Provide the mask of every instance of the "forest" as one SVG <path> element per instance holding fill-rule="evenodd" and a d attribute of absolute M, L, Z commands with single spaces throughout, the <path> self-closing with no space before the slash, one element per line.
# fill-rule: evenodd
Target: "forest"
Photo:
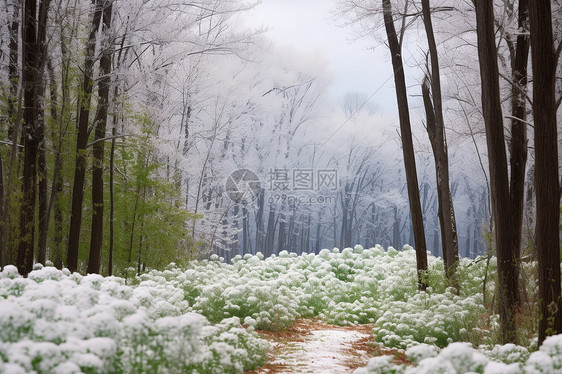
<path fill-rule="evenodd" d="M 559 163 L 562 90 L 562 2 L 558 0 L 333 0 L 330 21 L 384 53 L 390 73 L 383 85 L 368 92 L 333 92 L 330 65 L 314 51 L 296 51 L 267 38 L 267 25 L 255 28 L 247 18 L 262 2 L 241 0 L 1 0 L 0 15 L 0 325 L 0 362 L 38 372 L 94 372 L 150 372 L 163 364 L 169 371 L 238 372 L 262 366 L 267 348 L 253 330 L 283 330 L 298 318 L 317 317 L 337 325 L 372 323 L 378 343 L 407 351 L 423 343 L 436 349 L 421 351 L 437 361 L 450 342 L 469 342 L 476 348 L 487 343 L 486 358 L 500 359 L 492 344 L 519 344 L 520 361 L 499 360 L 517 372 L 552 372 L 531 369 L 536 352 L 562 352 L 562 342 L 547 337 L 562 333 L 560 218 L 562 176 Z M 77 329 L 82 354 L 94 353 L 99 361 L 91 365 L 62 351 L 69 337 L 38 334 L 38 320 L 64 321 L 55 305 L 36 306 L 33 294 L 48 284 L 49 303 L 63 297 L 62 284 L 68 284 L 77 313 L 109 320 L 120 333 L 118 338 L 98 324 L 89 330 Z M 57 344 L 52 365 L 11 361 L 8 352 L 24 339 Z M 428 332 L 416 320 L 424 308 L 435 308 L 446 298 L 452 309 L 435 313 L 428 325 L 445 324 Z M 171 325 L 179 324 L 192 347 L 176 353 Z M 376 361 L 363 372 L 403 372 L 388 362 Z M 225 348 L 232 367 L 206 357 Z M 467 308 L 461 322 L 445 320 L 459 304 Z M 200 354 L 183 368 L 174 366 L 188 350 Z M 401 301 L 413 306 L 401 319 L 388 316 L 403 307 Z M 161 337 L 162 346 L 152 347 L 143 333 Z M 392 106 L 378 91 L 392 87 Z M 66 370 L 55 368 L 63 356 L 71 362 Z M 242 347 L 231 344 L 227 334 L 235 334 Z M 89 302 L 77 296 L 79 291 L 92 295 Z M 142 332 L 132 330 L 136 324 L 149 326 Z M 243 287 L 255 281 L 257 292 Z M 120 367 L 115 357 L 128 357 Z M 18 347 L 29 357 L 31 348 Z M 132 309 L 143 306 L 142 317 Z"/>

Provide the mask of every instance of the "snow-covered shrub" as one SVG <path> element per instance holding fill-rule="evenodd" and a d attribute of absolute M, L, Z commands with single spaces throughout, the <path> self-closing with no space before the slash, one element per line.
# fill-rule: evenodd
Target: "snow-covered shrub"
<path fill-rule="evenodd" d="M 491 351 L 486 352 L 488 356 L 495 360 L 500 361 L 506 364 L 519 363 L 525 363 L 529 357 L 530 354 L 527 348 L 513 344 L 507 344 L 503 345 L 495 345 Z"/>
<path fill-rule="evenodd" d="M 360 368 L 354 371 L 354 374 L 399 374 L 403 373 L 405 369 L 405 365 L 396 365 L 392 363 L 392 356 L 378 356 L 370 359 L 366 367 Z"/>
<path fill-rule="evenodd" d="M 439 349 L 435 346 L 422 343 L 418 345 L 411 347 L 406 350 L 406 354 L 408 358 L 412 363 L 416 364 L 426 358 L 436 357 L 439 353 Z"/>
<path fill-rule="evenodd" d="M 19 373 L 140 373 L 157 372 L 178 373 L 189 372 L 212 373 L 238 373 L 255 368 L 264 363 L 268 344 L 253 332 L 242 327 L 237 318 L 221 321 L 213 327 L 203 315 L 192 312 L 181 288 L 159 276 L 147 276 L 134 286 L 127 286 L 124 279 L 94 275 L 83 276 L 49 267 L 38 267 L 25 279 L 15 274 L 12 267 L 6 266 L 0 275 L 0 372 Z"/>
<path fill-rule="evenodd" d="M 531 374 L 546 373 L 562 373 L 562 334 L 558 335 L 552 336 L 545 339 L 538 351 L 532 353 L 527 361 L 525 368 L 525 373 Z"/>
<path fill-rule="evenodd" d="M 383 373 L 429 374 L 441 373 L 446 374 L 474 373 L 487 374 L 553 374 L 562 373 L 562 334 L 546 338 L 539 350 L 529 355 L 528 351 L 524 348 L 513 344 L 497 345 L 490 351 L 484 354 L 471 347 L 469 343 L 452 343 L 437 354 L 437 350 L 433 347 L 426 345 L 420 345 L 409 348 L 406 352 L 409 358 L 416 366 L 393 365 L 391 356 L 384 356 L 371 359 L 366 367 L 357 369 L 354 374 Z"/>

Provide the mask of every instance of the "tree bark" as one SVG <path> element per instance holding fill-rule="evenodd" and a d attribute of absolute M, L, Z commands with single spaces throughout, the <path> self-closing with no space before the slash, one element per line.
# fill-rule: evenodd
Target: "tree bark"
<path fill-rule="evenodd" d="M 420 200 L 418 182 L 412 138 L 407 95 L 401 52 L 401 46 L 398 41 L 392 16 L 392 10 L 390 0 L 382 0 L 384 22 L 393 66 L 395 86 L 399 113 L 400 129 L 409 200 L 411 214 L 413 227 L 418 275 L 418 285 L 420 289 L 424 289 L 428 286 L 423 279 L 422 275 L 427 269 L 427 251 Z"/>
<path fill-rule="evenodd" d="M 101 76 L 98 85 L 98 105 L 94 121 L 95 134 L 94 138 L 93 151 L 92 190 L 92 220 L 90 248 L 87 271 L 89 273 L 100 273 L 102 245 L 103 241 L 104 189 L 104 149 L 108 112 L 111 65 L 111 57 L 112 53 L 111 42 L 106 40 L 100 61 Z M 107 38 L 108 31 L 111 27 L 112 7 L 112 2 L 104 1 L 102 33 Z"/>
<path fill-rule="evenodd" d="M 512 66 L 512 76 L 513 82 L 511 95 L 511 112 L 512 116 L 511 123 L 510 162 L 510 195 L 512 214 L 513 233 L 512 238 L 513 258 L 510 264 L 515 267 L 510 271 L 514 273 L 513 280 L 518 283 L 512 286 L 519 290 L 519 267 L 521 252 L 522 229 L 524 200 L 525 177 L 527 157 L 527 110 L 526 105 L 527 69 L 529 50 L 529 37 L 521 32 L 517 35 L 514 60 Z M 518 13 L 518 30 L 523 30 L 527 28 L 528 16 L 528 0 L 519 0 Z M 518 310 L 520 306 L 519 292 L 517 292 L 514 301 L 514 309 Z"/>
<path fill-rule="evenodd" d="M 50 258 L 56 268 L 62 269 L 63 263 L 63 222 L 62 203 L 60 198 L 63 188 L 63 180 L 62 176 L 63 162 L 62 156 L 63 130 L 63 118 L 66 106 L 66 99 L 67 95 L 63 92 L 62 102 L 59 103 L 54 75 L 54 69 L 49 59 L 48 68 L 50 80 L 49 86 L 51 104 L 50 105 L 50 114 L 53 122 L 59 123 L 59 134 L 53 126 L 52 133 L 52 138 L 58 140 L 53 168 L 53 173 L 50 199 L 46 218 L 47 224 L 43 229 L 48 233 L 49 216 L 51 209 L 54 209 L 54 235 L 50 254 Z M 56 110 L 60 110 L 60 116 L 58 111 Z"/>
<path fill-rule="evenodd" d="M 4 170 L 2 157 L 0 154 L 0 231 L 0 268 L 4 268 L 6 261 L 5 238 L 6 231 L 4 227 L 6 223 L 4 217 L 5 217 L 4 210 L 5 189 L 4 174 Z"/>
<path fill-rule="evenodd" d="M 114 251 L 114 217 L 115 213 L 114 198 L 114 163 L 115 153 L 116 121 L 114 121 L 112 132 L 112 137 L 110 154 L 109 177 L 110 201 L 110 208 L 109 231 L 109 245 L 108 274 L 109 276 L 113 275 Z"/>
<path fill-rule="evenodd" d="M 560 188 L 558 176 L 558 152 L 555 89 L 556 85 L 556 63 L 553 40 L 551 5 L 550 0 L 529 0 L 530 31 L 533 73 L 533 103 L 534 125 L 536 209 L 536 246 L 538 254 L 539 301 L 539 345 L 550 335 L 562 333 L 562 317 L 559 227 L 560 209 Z"/>
<path fill-rule="evenodd" d="M 510 205 L 509 185 L 507 169 L 507 161 L 503 128 L 503 120 L 499 89 L 499 75 L 497 63 L 497 53 L 494 34 L 494 24 L 493 3 L 487 0 L 476 0 L 477 39 L 482 91 L 482 102 L 483 116 L 485 125 L 489 164 L 491 195 L 498 268 L 498 300 L 500 320 L 501 339 L 503 343 L 515 342 L 517 337 L 514 311 L 513 308 L 516 303 L 518 291 L 516 275 L 512 270 L 517 266 L 513 262 L 513 250 L 511 246 L 513 234 L 511 222 L 512 211 Z"/>
<path fill-rule="evenodd" d="M 35 237 L 35 219 L 37 180 L 38 130 L 38 97 L 37 86 L 40 78 L 38 68 L 39 51 L 37 31 L 37 4 L 35 0 L 25 0 L 23 11 L 23 42 L 22 46 L 23 64 L 22 82 L 24 105 L 23 119 L 24 159 L 22 185 L 22 200 L 19 225 L 20 239 L 18 246 L 16 265 L 20 273 L 25 276 L 32 270 L 33 262 L 33 253 Z"/>
<path fill-rule="evenodd" d="M 86 150 L 88 138 L 88 119 L 90 111 L 90 106 L 93 82 L 92 81 L 95 59 L 96 37 L 102 16 L 103 10 L 101 0 L 91 0 L 95 7 L 89 35 L 87 42 L 84 68 L 82 89 L 79 102 L 79 112 L 77 120 L 77 126 L 78 130 L 76 152 L 76 159 L 72 197 L 71 218 L 69 232 L 67 259 L 67 267 L 72 272 L 77 271 L 78 265 L 78 251 L 80 242 L 80 238 L 86 166 Z"/>
<path fill-rule="evenodd" d="M 49 216 L 48 213 L 48 194 L 46 149 L 45 132 L 45 118 L 44 97 L 46 86 L 44 76 L 45 67 L 44 63 L 47 59 L 46 28 L 48 12 L 50 5 L 50 0 L 40 1 L 37 34 L 37 40 L 39 57 L 37 63 L 37 76 L 38 80 L 35 87 L 37 99 L 35 104 L 38 104 L 37 113 L 37 137 L 38 155 L 37 164 L 39 181 L 38 179 L 39 215 L 38 219 L 39 227 L 38 254 L 37 261 L 42 264 L 45 264 L 46 258 L 47 240 Z"/>
<path fill-rule="evenodd" d="M 455 215 L 449 184 L 449 176 L 448 155 L 442 107 L 440 73 L 437 49 L 431 19 L 429 0 L 422 0 L 422 8 L 424 24 L 428 40 L 431 70 L 431 76 L 424 79 L 424 100 L 427 117 L 427 129 L 433 151 L 435 162 L 439 206 L 442 243 L 443 247 L 443 256 L 445 264 L 445 272 L 448 279 L 452 279 L 459 260 L 459 253 L 457 231 Z M 429 89 L 431 85 L 431 96 Z M 432 119 L 430 124 L 430 115 Z"/>
<path fill-rule="evenodd" d="M 18 115 L 16 102 L 18 95 L 18 88 L 20 76 L 19 75 L 20 68 L 19 63 L 19 47 L 20 7 L 21 1 L 13 1 L 13 7 L 14 7 L 9 29 L 9 34 L 10 38 L 9 45 L 9 56 L 8 77 L 10 80 L 10 96 L 8 100 L 8 111 L 7 115 L 10 120 L 14 121 Z M 10 126 L 8 129 L 8 138 L 12 140 L 18 140 L 17 134 L 14 138 L 14 126 Z"/>
<path fill-rule="evenodd" d="M 255 252 L 260 251 L 264 254 L 266 253 L 266 234 L 264 231 L 264 221 L 265 197 L 265 192 L 263 188 L 260 188 L 258 195 L 257 202 L 258 209 L 255 215 L 256 229 Z"/>

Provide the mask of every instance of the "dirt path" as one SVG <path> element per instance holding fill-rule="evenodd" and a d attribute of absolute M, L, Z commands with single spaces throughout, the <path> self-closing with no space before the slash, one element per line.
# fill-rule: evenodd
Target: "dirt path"
<path fill-rule="evenodd" d="M 393 350 L 382 350 L 372 344 L 372 325 L 348 326 L 344 327 L 325 324 L 318 320 L 312 319 L 298 319 L 289 330 L 278 332 L 258 331 L 261 336 L 269 341 L 272 346 L 266 365 L 258 370 L 246 374 L 261 374 L 298 373 L 337 374 L 352 373 L 356 368 L 365 366 L 371 356 L 384 354 L 393 355 L 399 360 L 403 359 L 399 353 Z"/>

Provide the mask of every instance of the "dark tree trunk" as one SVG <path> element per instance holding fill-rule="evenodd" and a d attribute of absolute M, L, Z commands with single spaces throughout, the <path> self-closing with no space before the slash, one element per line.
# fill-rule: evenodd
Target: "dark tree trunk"
<path fill-rule="evenodd" d="M 98 93 L 98 105 L 94 122 L 95 134 L 93 148 L 92 193 L 92 222 L 90 248 L 87 273 L 100 273 L 102 245 L 103 241 L 104 191 L 104 150 L 108 112 L 111 65 L 111 58 L 112 52 L 111 41 L 106 41 L 100 61 L 100 69 L 102 75 L 99 80 Z M 102 34 L 107 34 L 111 26 L 112 8 L 112 2 L 104 1 Z"/>
<path fill-rule="evenodd" d="M 38 220 L 39 237 L 38 244 L 38 256 L 37 261 L 42 264 L 45 264 L 46 258 L 47 240 L 49 220 L 47 170 L 45 130 L 45 118 L 44 97 L 46 86 L 44 76 L 45 66 L 44 61 L 47 61 L 46 40 L 46 28 L 48 12 L 50 4 L 50 0 L 40 2 L 37 35 L 37 40 L 39 57 L 37 63 L 37 76 L 36 91 L 37 119 L 38 117 L 37 126 L 38 158 L 37 162 L 38 174 L 38 195 L 39 199 Z"/>
<path fill-rule="evenodd" d="M 286 250 L 286 221 L 284 213 L 280 213 L 279 216 L 279 229 L 278 236 L 277 249 L 277 253 L 278 253 L 283 250 Z"/>
<path fill-rule="evenodd" d="M 492 210 L 493 215 L 498 268 L 498 300 L 500 319 L 501 341 L 505 343 L 516 341 L 516 327 L 513 308 L 516 304 L 518 292 L 516 275 L 512 270 L 518 265 L 513 263 L 513 250 L 511 246 L 513 233 L 511 221 L 512 211 L 510 205 L 509 185 L 507 169 L 507 161 L 503 128 L 503 120 L 499 87 L 499 75 L 497 63 L 497 52 L 495 43 L 493 3 L 487 0 L 476 0 L 477 34 L 481 81 L 482 93 L 482 105 L 486 134 L 489 164 Z"/>
<path fill-rule="evenodd" d="M 25 276 L 32 270 L 33 262 L 33 253 L 35 234 L 35 218 L 37 182 L 38 128 L 38 97 L 37 86 L 40 78 L 38 69 L 39 63 L 39 51 L 37 31 L 37 4 L 35 0 L 25 0 L 23 14 L 23 43 L 22 47 L 23 61 L 22 88 L 23 86 L 24 108 L 23 119 L 24 159 L 22 185 L 22 201 L 20 211 L 20 220 L 19 224 L 20 234 L 16 264 L 20 273 Z"/>
<path fill-rule="evenodd" d="M 533 73 L 533 96 L 535 163 L 536 221 L 536 246 L 538 254 L 539 304 L 539 345 L 550 335 L 562 333 L 562 316 L 559 227 L 560 188 L 558 176 L 558 148 L 555 92 L 556 82 L 556 62 L 553 43 L 551 4 L 550 0 L 529 0 L 530 31 Z"/>
<path fill-rule="evenodd" d="M 270 205 L 270 208 L 268 218 L 268 222 L 266 234 L 266 242 L 265 251 L 264 255 L 267 257 L 273 254 L 275 237 L 276 226 L 275 215 L 274 207 Z"/>
<path fill-rule="evenodd" d="M 45 264 L 46 259 L 47 239 L 49 218 L 48 209 L 48 194 L 47 173 L 47 169 L 45 139 L 44 129 L 45 129 L 44 117 L 42 114 L 39 119 L 38 132 L 38 142 L 39 146 L 38 151 L 38 159 L 37 163 L 38 171 L 38 196 L 39 200 L 38 209 L 38 229 L 39 233 L 38 244 L 38 252 L 37 263 Z"/>
<path fill-rule="evenodd" d="M 318 254 L 320 252 L 321 248 L 320 236 L 321 230 L 321 225 L 320 216 L 319 218 L 319 222 L 317 223 L 316 230 L 316 236 L 315 249 L 315 253 Z"/>
<path fill-rule="evenodd" d="M 527 156 L 526 92 L 527 84 L 527 69 L 529 50 L 529 37 L 520 31 L 516 40 L 515 57 L 512 66 L 512 75 L 513 83 L 512 87 L 511 108 L 512 113 L 511 126 L 510 159 L 510 198 L 511 202 L 513 233 L 512 238 L 513 258 L 511 265 L 515 267 L 510 271 L 514 273 L 513 278 L 518 284 L 514 285 L 518 290 L 519 272 L 519 267 L 521 252 L 522 229 L 524 200 L 525 177 Z M 528 24 L 528 0 L 519 0 L 518 13 L 518 26 L 520 30 L 526 29 Z M 518 291 L 514 301 L 514 309 L 518 310 L 521 304 Z"/>
<path fill-rule="evenodd" d="M 51 189 L 51 194 L 46 209 L 45 219 L 46 225 L 40 225 L 40 236 L 39 243 L 47 239 L 47 234 L 49 229 L 50 217 L 50 212 L 54 207 L 54 234 L 50 252 L 50 259 L 58 269 L 62 269 L 63 260 L 62 251 L 62 221 L 63 221 L 60 197 L 63 188 L 62 171 L 62 153 L 61 149 L 62 145 L 62 120 L 65 102 L 63 96 L 63 103 L 59 103 L 54 76 L 54 71 L 50 58 L 47 65 L 49 75 L 50 111 L 50 115 L 53 123 L 60 123 L 59 135 L 54 126 L 52 130 L 52 139 L 58 139 L 58 143 L 56 147 Z M 59 108 L 61 114 L 59 115 Z"/>
<path fill-rule="evenodd" d="M 110 277 L 113 273 L 114 253 L 114 218 L 115 214 L 114 193 L 114 174 L 115 152 L 118 119 L 117 114 L 116 105 L 119 94 L 119 88 L 117 83 L 114 88 L 113 101 L 114 107 L 113 112 L 113 120 L 111 144 L 109 166 L 109 190 L 110 195 L 109 199 L 110 203 L 109 232 L 108 274 Z M 121 64 L 121 58 L 126 37 L 125 33 L 121 39 L 120 46 L 117 58 L 117 64 Z M 187 199 L 189 194 L 187 190 L 186 197 L 186 208 L 187 206 Z"/>
<path fill-rule="evenodd" d="M 9 119 L 8 138 L 13 141 L 8 164 L 5 168 L 5 194 L 1 201 L 2 205 L 0 220 L 0 267 L 12 261 L 13 253 L 12 248 L 9 244 L 9 239 L 12 226 L 12 222 L 9 210 L 10 203 L 13 192 L 12 188 L 15 177 L 15 168 L 18 152 L 17 141 L 22 119 L 21 105 L 23 92 L 18 92 L 18 87 L 20 82 L 19 47 L 19 34 L 21 1 L 13 2 L 13 11 L 9 26 L 9 44 L 8 42 L 9 55 L 8 76 L 10 83 L 8 102 L 7 118 Z"/>
<path fill-rule="evenodd" d="M 77 120 L 77 128 L 78 130 L 76 152 L 76 159 L 72 197 L 71 217 L 69 232 L 67 259 L 67 267 L 71 272 L 75 272 L 78 267 L 78 252 L 80 241 L 80 237 L 84 191 L 86 164 L 86 150 L 88 138 L 88 119 L 90 111 L 90 106 L 93 83 L 92 81 L 95 58 L 96 38 L 103 12 L 103 7 L 100 0 L 91 0 L 95 5 L 95 9 L 92 20 L 90 32 L 87 42 L 83 78 L 82 90 L 80 94 L 79 107 L 79 112 Z"/>
<path fill-rule="evenodd" d="M 18 95 L 18 86 L 20 77 L 19 74 L 19 48 L 20 6 L 21 1 L 13 1 L 13 7 L 14 7 L 9 29 L 9 34 L 10 38 L 9 45 L 9 60 L 8 75 L 10 82 L 10 95 L 8 99 L 8 111 L 7 115 L 11 123 L 14 123 L 17 116 L 18 116 L 16 103 Z M 14 137 L 14 127 L 10 126 L 8 129 L 8 138 L 12 140 L 17 140 L 17 136 Z"/>
<path fill-rule="evenodd" d="M 407 93 L 401 53 L 401 45 L 399 44 L 393 20 L 392 11 L 390 0 L 382 0 L 384 21 L 393 68 L 396 94 L 399 112 L 400 129 L 405 169 L 408 190 L 408 194 L 414 234 L 418 276 L 418 284 L 420 289 L 425 289 L 427 285 L 423 279 L 422 275 L 427 269 L 427 251 L 420 200 L 418 182 L 412 138 L 409 114 Z"/>
<path fill-rule="evenodd" d="M 245 204 L 242 207 L 242 226 L 243 224 L 242 233 L 242 238 L 243 236 L 242 245 L 242 249 L 240 253 L 242 255 L 245 253 L 252 253 L 252 252 L 249 248 L 249 226 L 248 211 Z"/>
<path fill-rule="evenodd" d="M 264 252 L 266 247 L 265 243 L 264 222 L 263 215 L 264 217 L 264 204 L 265 194 L 263 189 L 259 190 L 257 202 L 258 206 L 258 209 L 256 213 L 256 233 L 255 248 L 255 252 L 260 251 L 265 254 Z"/>
<path fill-rule="evenodd" d="M 110 277 L 113 273 L 114 242 L 114 215 L 115 211 L 114 200 L 114 168 L 116 133 L 116 127 L 117 123 L 114 120 L 112 131 L 112 135 L 110 155 L 109 175 L 110 203 L 109 236 L 109 245 L 108 274 Z"/>
<path fill-rule="evenodd" d="M 397 207 L 395 206 L 393 207 L 394 211 L 394 220 L 392 232 L 393 232 L 392 241 L 392 245 L 395 249 L 400 247 L 401 242 L 400 235 L 400 226 L 399 217 L 397 211 Z"/>
<path fill-rule="evenodd" d="M 8 22 L 9 39 L 8 48 L 9 49 L 8 62 L 9 93 L 7 99 L 7 110 L 6 114 L 8 129 L 8 139 L 12 140 L 16 119 L 19 115 L 16 109 L 17 105 L 19 78 L 19 40 L 20 2 L 12 2 L 13 10 L 12 14 Z M 0 176 L 2 179 L 2 197 L 0 201 L 0 267 L 3 267 L 7 262 L 8 242 L 10 219 L 8 205 L 10 191 L 5 188 L 9 186 L 9 174 L 4 177 L 3 172 Z M 12 174 L 9 164 L 6 169 L 7 173 Z M 8 16 L 8 9 L 6 13 Z"/>
<path fill-rule="evenodd" d="M 423 19 L 428 40 L 431 70 L 430 76 L 425 78 L 422 87 L 427 119 L 427 129 L 433 151 L 435 161 L 441 231 L 443 250 L 443 256 L 445 264 L 445 271 L 447 278 L 452 279 L 459 260 L 458 240 L 455 214 L 449 184 L 449 176 L 448 155 L 444 123 L 442 107 L 440 76 L 437 48 L 432 25 L 429 0 L 422 0 Z"/>
<path fill-rule="evenodd" d="M 5 240 L 4 236 L 6 231 L 3 227 L 5 225 L 4 216 L 5 218 L 4 211 L 4 204 L 5 192 L 4 179 L 3 160 L 0 154 L 0 230 L 2 230 L 0 233 L 0 268 L 4 267 L 6 263 L 5 248 Z"/>

